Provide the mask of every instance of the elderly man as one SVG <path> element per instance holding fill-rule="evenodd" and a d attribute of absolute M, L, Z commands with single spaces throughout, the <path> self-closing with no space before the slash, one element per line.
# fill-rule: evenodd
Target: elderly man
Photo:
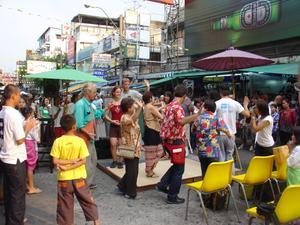
<path fill-rule="evenodd" d="M 101 118 L 102 112 L 98 110 L 93 106 L 92 102 L 95 98 L 97 92 L 96 85 L 91 83 L 88 83 L 83 87 L 82 94 L 83 97 L 78 101 L 76 102 L 74 111 L 74 115 L 76 119 L 76 124 L 78 131 L 79 135 L 85 140 L 89 151 L 89 156 L 87 159 L 86 168 L 87 166 L 87 181 L 91 189 L 97 187 L 94 179 L 97 160 L 97 156 L 94 142 L 96 134 L 95 125 L 95 120 Z"/>

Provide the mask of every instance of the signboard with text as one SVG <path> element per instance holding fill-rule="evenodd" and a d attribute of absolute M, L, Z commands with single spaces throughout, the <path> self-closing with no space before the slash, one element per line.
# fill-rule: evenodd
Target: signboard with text
<path fill-rule="evenodd" d="M 46 72 L 54 70 L 56 70 L 56 63 L 54 62 L 40 61 L 28 60 L 27 63 L 27 73 L 30 74 L 34 74 L 39 73 Z"/>
<path fill-rule="evenodd" d="M 225 49 L 232 45 L 238 47 L 248 46 L 291 38 L 300 37 L 300 22 L 299 17 L 300 5 L 300 1 L 293 0 L 289 1 L 281 0 L 246 0 L 242 1 L 230 0 L 191 0 L 185 7 L 185 45 L 188 50 L 188 54 L 193 55 L 211 52 Z"/>

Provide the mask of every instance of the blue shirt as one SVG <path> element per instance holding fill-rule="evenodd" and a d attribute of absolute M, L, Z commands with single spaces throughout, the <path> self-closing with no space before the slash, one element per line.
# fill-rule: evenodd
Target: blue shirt
<path fill-rule="evenodd" d="M 78 129 L 85 127 L 88 123 L 92 120 L 100 119 L 103 115 L 103 110 L 98 110 L 94 108 L 93 107 L 89 101 L 84 97 L 75 103 L 74 114 L 76 121 L 76 125 Z M 93 110 L 92 112 L 90 111 Z"/>

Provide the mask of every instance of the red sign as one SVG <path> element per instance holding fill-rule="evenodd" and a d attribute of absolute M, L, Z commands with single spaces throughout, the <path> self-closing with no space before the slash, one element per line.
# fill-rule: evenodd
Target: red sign
<path fill-rule="evenodd" d="M 174 5 L 174 0 L 147 0 L 150 1 L 160 3 L 170 5 Z"/>

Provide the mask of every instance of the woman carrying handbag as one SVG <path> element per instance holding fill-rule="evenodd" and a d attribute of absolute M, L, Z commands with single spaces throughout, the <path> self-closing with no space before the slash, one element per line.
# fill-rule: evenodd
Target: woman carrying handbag
<path fill-rule="evenodd" d="M 125 198 L 131 199 L 135 199 L 137 194 L 136 187 L 137 189 L 137 182 L 139 166 L 139 160 L 141 153 L 141 141 L 140 128 L 138 124 L 138 120 L 143 104 L 140 102 L 129 97 L 130 98 L 124 98 L 121 102 L 121 107 L 123 114 L 120 121 L 121 129 L 121 144 L 117 152 L 117 156 L 124 157 L 125 167 L 125 173 L 118 185 L 119 191 L 123 194 Z M 128 154 L 132 150 L 134 154 Z M 122 154 L 126 152 L 126 154 Z"/>

